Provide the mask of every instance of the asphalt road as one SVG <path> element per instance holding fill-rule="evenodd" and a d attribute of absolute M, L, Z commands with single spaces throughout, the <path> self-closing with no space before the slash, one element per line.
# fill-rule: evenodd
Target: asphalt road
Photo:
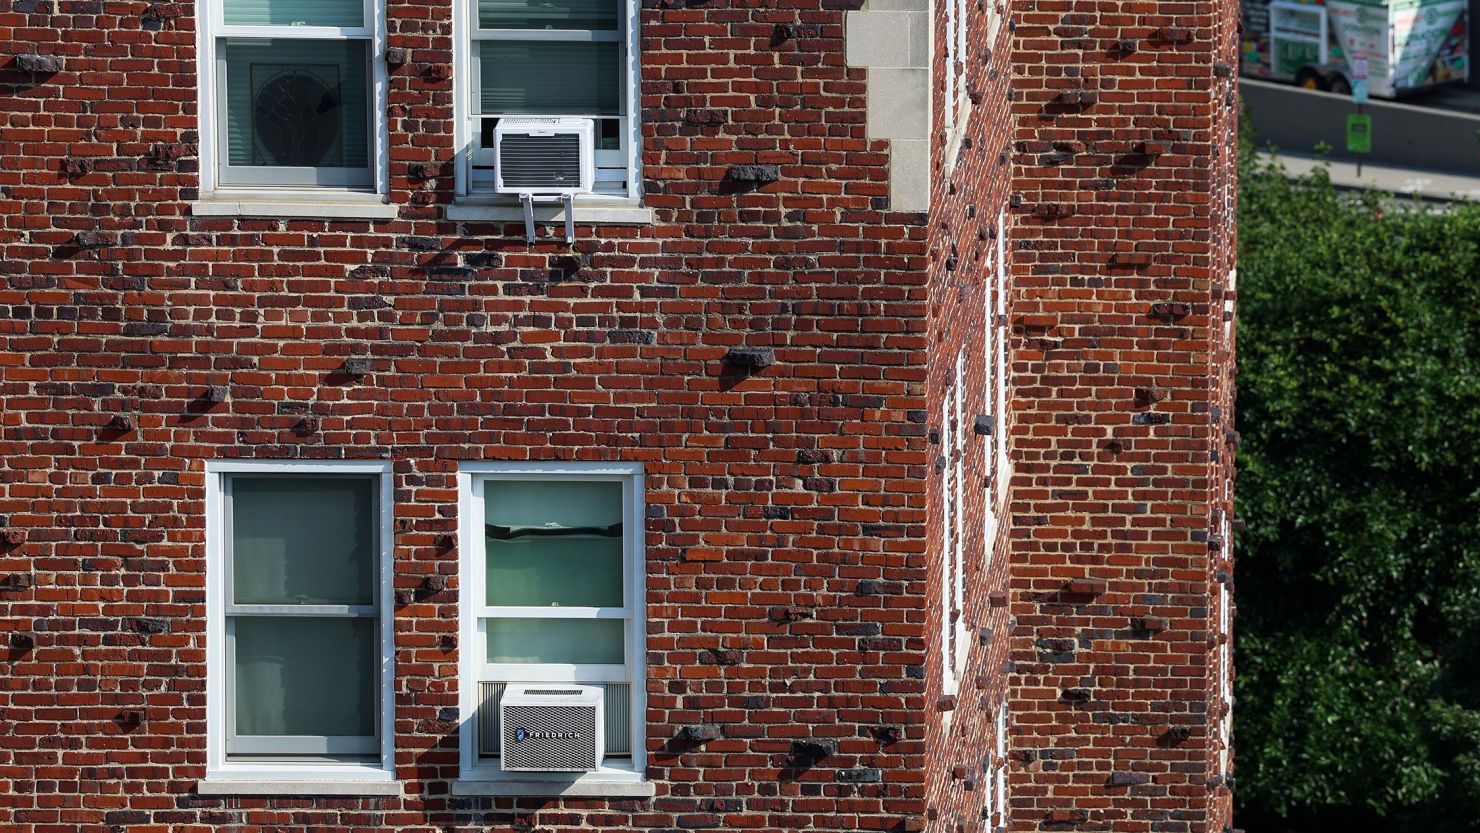
<path fill-rule="evenodd" d="M 1364 161 L 1394 168 L 1480 178 L 1480 92 L 1452 86 L 1395 102 L 1374 99 L 1364 106 L 1372 121 L 1372 151 Z M 1333 161 L 1355 162 L 1354 156 L 1346 152 L 1346 118 L 1358 109 L 1348 96 L 1308 90 L 1291 85 L 1243 78 L 1240 85 L 1244 106 L 1252 121 L 1258 143 L 1272 143 L 1284 152 L 1309 155 L 1324 145 Z"/>
<path fill-rule="evenodd" d="M 1403 103 L 1421 107 L 1480 114 L 1480 90 L 1451 85 L 1402 99 Z"/>

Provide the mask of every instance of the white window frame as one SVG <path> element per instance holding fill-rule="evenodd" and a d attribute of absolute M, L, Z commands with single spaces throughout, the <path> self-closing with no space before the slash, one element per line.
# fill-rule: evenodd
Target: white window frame
<path fill-rule="evenodd" d="M 984 546 L 982 571 L 986 574 L 990 569 L 995 552 L 996 535 L 998 527 L 998 503 L 1002 490 L 994 475 L 997 445 L 1000 441 L 999 409 L 995 404 L 995 338 L 993 294 L 1001 291 L 1001 269 L 993 264 L 993 252 L 988 250 L 985 272 L 988 290 L 983 294 L 983 336 L 982 347 L 983 375 L 982 400 L 989 413 L 990 429 L 982 444 L 982 471 L 985 482 L 984 491 L 983 534 Z"/>
<path fill-rule="evenodd" d="M 645 512 L 644 471 L 641 463 L 486 463 L 463 463 L 457 474 L 459 507 L 460 599 L 459 643 L 460 779 L 466 782 L 546 783 L 555 786 L 645 783 L 646 705 L 646 631 L 645 608 L 646 576 L 643 537 Z M 547 617 L 562 609 L 485 607 L 485 581 L 484 510 L 482 484 L 492 480 L 618 481 L 623 484 L 624 617 L 628 623 L 624 674 L 614 674 L 610 666 L 487 664 L 482 619 L 524 609 Z M 476 725 L 480 682 L 506 680 L 518 682 L 630 682 L 631 750 L 630 767 L 608 759 L 600 769 L 587 773 L 504 772 L 492 761 L 480 760 Z"/>
<path fill-rule="evenodd" d="M 995 750 L 996 755 L 994 784 L 987 784 L 987 790 L 995 789 L 997 798 L 996 802 L 1000 818 L 995 828 L 1005 828 L 1008 824 L 1008 803 L 1009 799 L 1007 789 L 1008 759 L 1008 703 L 1005 698 L 998 708 L 996 724 Z"/>
<path fill-rule="evenodd" d="M 997 270 L 996 315 L 989 330 L 996 336 L 996 412 L 995 416 L 998 494 L 996 498 L 1001 513 L 1006 511 L 1002 506 L 1010 490 L 1012 471 L 1009 443 L 1009 392 L 1008 379 L 1011 369 L 1008 333 L 1008 279 L 1006 243 L 1008 228 L 1005 209 L 999 212 L 997 243 Z"/>
<path fill-rule="evenodd" d="M 954 465 L 952 460 L 955 444 L 952 413 L 954 387 L 948 387 L 942 397 L 941 410 L 941 433 L 940 442 L 946 465 L 942 472 L 942 512 L 940 558 L 941 567 L 940 584 L 941 612 L 940 624 L 942 683 L 943 693 L 948 696 L 958 693 L 959 687 L 955 657 L 957 653 L 955 643 L 957 632 L 952 619 L 955 600 L 955 586 L 956 516 L 959 510 L 955 488 Z"/>
<path fill-rule="evenodd" d="M 393 471 L 390 462 L 286 461 L 206 461 L 206 627 L 207 781 L 296 782 L 390 782 L 394 780 L 394 654 L 392 602 Z M 257 474 L 281 477 L 337 475 L 373 476 L 377 478 L 376 570 L 375 593 L 379 640 L 379 678 L 376 692 L 379 742 L 378 763 L 294 761 L 248 762 L 227 760 L 226 741 L 229 726 L 228 657 L 226 630 L 228 577 L 226 555 L 225 479 L 237 474 Z"/>
<path fill-rule="evenodd" d="M 1228 276 L 1227 287 L 1224 295 L 1222 312 L 1223 316 L 1223 335 L 1225 343 L 1231 342 L 1233 333 L 1238 272 L 1236 268 L 1230 270 Z"/>
<path fill-rule="evenodd" d="M 1219 672 L 1218 695 L 1222 713 L 1219 720 L 1219 772 L 1224 775 L 1228 773 L 1230 758 L 1232 711 L 1234 707 L 1232 653 L 1232 595 L 1227 581 L 1219 581 L 1218 627 L 1219 641 Z M 1222 537 L 1225 558 L 1231 562 L 1233 553 L 1231 510 L 1231 479 L 1224 478 L 1223 487 L 1223 499 L 1224 507 L 1220 513 L 1219 533 Z"/>
<path fill-rule="evenodd" d="M 378 197 L 381 202 L 388 192 L 387 70 L 385 63 L 386 20 L 384 0 L 364 0 L 365 27 L 302 26 L 245 26 L 224 24 L 224 0 L 196 0 L 199 155 L 199 187 L 201 200 L 297 200 L 326 202 L 363 201 L 368 197 Z M 261 182 L 223 184 L 220 167 L 226 165 L 225 100 L 219 86 L 224 76 L 218 41 L 227 38 L 255 38 L 368 41 L 367 76 L 371 85 L 367 100 L 370 119 L 368 138 L 370 182 L 365 185 L 321 185 L 271 181 L 271 175 L 264 174 Z"/>
<path fill-rule="evenodd" d="M 953 169 L 960 150 L 972 107 L 968 87 L 968 64 L 969 0 L 942 0 L 946 4 L 947 22 L 945 60 L 944 125 L 946 132 L 946 151 L 945 162 L 947 171 Z"/>
<path fill-rule="evenodd" d="M 954 549 L 953 603 L 958 615 L 955 624 L 955 677 L 964 677 L 970 645 L 967 635 L 966 596 L 966 579 L 965 482 L 964 470 L 967 451 L 967 436 L 965 406 L 966 362 L 965 349 L 961 348 L 957 354 L 954 373 L 954 393 L 952 405 L 954 412 L 955 446 L 951 451 L 950 470 L 956 497 L 955 527 L 953 531 Z"/>
<path fill-rule="evenodd" d="M 479 30 L 477 0 L 453 0 L 453 21 L 454 137 L 457 149 L 454 176 L 456 201 L 467 203 L 517 204 L 516 195 L 495 193 L 491 188 L 475 187 L 473 170 L 474 156 L 480 149 L 480 137 L 474 120 L 486 117 L 506 117 L 498 114 L 475 114 L 481 90 L 481 77 L 473 47 L 479 40 L 603 40 L 587 30 Z M 619 151 L 597 151 L 597 187 L 602 182 L 602 153 L 616 153 L 625 155 L 625 191 L 605 190 L 573 196 L 575 205 L 635 206 L 640 204 L 642 192 L 642 144 L 639 81 L 639 0 L 613 0 L 621 5 L 616 41 L 621 45 L 622 79 L 620 86 L 622 118 L 626 126 L 618 131 L 623 145 Z M 539 115 L 529 118 L 552 118 L 556 116 Z M 576 113 L 572 118 L 592 118 Z M 526 116 L 511 115 L 507 118 L 521 118 Z"/>

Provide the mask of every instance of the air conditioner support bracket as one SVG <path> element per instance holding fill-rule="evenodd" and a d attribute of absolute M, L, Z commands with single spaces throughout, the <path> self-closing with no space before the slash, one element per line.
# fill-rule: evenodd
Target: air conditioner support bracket
<path fill-rule="evenodd" d="M 527 243 L 532 245 L 535 241 L 534 209 L 533 211 L 534 198 L 533 194 L 528 192 L 520 192 L 519 197 L 522 204 Z M 573 193 L 560 194 L 559 199 L 564 209 L 565 231 L 565 238 L 567 243 L 574 243 L 576 239 L 575 232 L 573 204 Z"/>
<path fill-rule="evenodd" d="M 535 241 L 534 219 L 533 208 L 533 195 L 528 192 L 522 192 L 519 196 L 523 209 L 526 238 L 528 244 L 532 245 Z"/>

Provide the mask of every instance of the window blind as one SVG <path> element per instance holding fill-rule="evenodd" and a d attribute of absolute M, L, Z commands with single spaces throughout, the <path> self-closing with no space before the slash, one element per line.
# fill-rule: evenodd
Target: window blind
<path fill-rule="evenodd" d="M 512 115 L 620 115 L 619 44 L 608 41 L 518 41 L 490 40 L 480 42 L 481 74 L 481 112 L 485 114 Z"/>

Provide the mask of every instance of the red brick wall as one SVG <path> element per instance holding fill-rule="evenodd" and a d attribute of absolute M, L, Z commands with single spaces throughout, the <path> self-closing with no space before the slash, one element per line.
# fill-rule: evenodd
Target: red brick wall
<path fill-rule="evenodd" d="M 1223 200 L 1233 182 L 1232 3 L 1104 4 L 1062 0 L 1022 0 L 1014 46 L 1015 136 L 1013 253 L 1017 472 L 1012 539 L 1012 733 L 1013 829 L 1205 832 L 1229 824 L 1229 791 L 1217 769 L 1217 571 L 1227 566 L 1215 537 L 1220 512 L 1227 512 L 1232 459 L 1225 432 L 1231 424 L 1231 345 L 1223 335 L 1223 287 L 1231 264 L 1233 216 Z"/>
<path fill-rule="evenodd" d="M 934 112 L 930 285 L 930 381 L 927 411 L 932 432 L 931 455 L 939 462 L 930 469 L 929 596 L 933 609 L 928 625 L 927 830 L 946 832 L 989 830 L 1006 821 L 995 801 L 994 772 L 1008 763 L 996 753 L 998 715 L 1008 696 L 1009 675 L 1005 672 L 1011 623 L 1007 604 L 1007 482 L 997 482 L 995 442 L 1005 438 L 975 432 L 974 419 L 983 415 L 997 432 L 995 390 L 986 388 L 990 374 L 997 374 L 994 333 L 1001 292 L 1009 309 L 1012 286 L 999 281 L 999 235 L 1011 227 L 1011 121 L 1002 116 L 1010 111 L 1011 35 L 1004 15 L 996 27 L 991 19 L 1008 10 L 1006 4 L 980 5 L 973 0 L 967 6 L 966 86 L 971 104 L 952 160 L 950 130 L 942 123 L 947 25 L 944 4 L 937 4 Z M 958 443 L 945 435 L 962 432 L 964 474 L 961 498 L 954 509 L 961 524 L 966 594 L 963 605 L 953 613 L 961 619 L 968 654 L 957 676 L 957 692 L 952 697 L 944 688 L 941 654 L 942 618 L 953 614 L 938 603 L 948 548 L 940 531 L 946 516 L 944 494 Z M 958 356 L 964 356 L 964 420 L 948 430 L 941 408 L 954 396 Z M 996 534 L 988 540 L 985 519 L 988 512 L 1000 513 Z"/>
<path fill-rule="evenodd" d="M 193 12 L 190 3 L 18 2 L 0 12 L 0 396 L 0 518 L 7 524 L 0 573 L 0 827 L 8 831 L 275 829 L 901 829 L 922 813 L 923 740 L 925 229 L 921 217 L 887 212 L 887 145 L 864 138 L 863 71 L 843 67 L 843 5 L 812 0 L 763 7 L 654 3 L 644 10 L 642 98 L 650 227 L 581 228 L 579 243 L 525 245 L 521 228 L 441 221 L 451 191 L 452 127 L 450 2 L 390 2 L 391 47 L 410 49 L 410 63 L 391 72 L 391 197 L 400 217 L 376 222 L 191 217 L 197 179 Z M 460 460 L 641 460 L 647 467 L 649 773 L 659 790 L 651 800 L 449 798 L 447 782 L 457 774 L 457 553 L 438 540 L 457 525 L 453 474 Z M 389 458 L 395 462 L 395 745 L 404 798 L 207 798 L 194 794 L 204 770 L 204 461 L 213 458 Z M 730 164 L 779 164 L 781 181 L 737 194 L 721 183 Z M 746 375 L 722 364 L 727 348 L 774 347 L 777 365 Z M 808 739 L 836 741 L 836 754 L 799 766 L 791 744 Z M 16 53 L 62 56 L 60 72 L 35 74 L 16 67 Z M 724 736 L 702 743 L 677 740 L 684 725 L 718 724 Z M 339 372 L 348 357 L 370 360 L 363 380 Z M 227 386 L 225 403 L 203 401 L 211 385 Z"/>
<path fill-rule="evenodd" d="M 1166 4 L 1112 11 L 1065 2 L 1018 0 L 991 53 L 975 2 L 967 65 L 977 101 L 956 168 L 932 183 L 932 218 L 887 212 L 888 144 L 864 138 L 864 71 L 843 66 L 843 3 L 813 0 L 767 8 L 653 2 L 643 13 L 642 105 L 649 226 L 582 228 L 578 244 L 524 244 L 521 228 L 442 221 L 452 186 L 451 2 L 390 3 L 390 46 L 410 49 L 410 63 L 391 72 L 391 197 L 400 217 L 380 222 L 196 218 L 194 23 L 191 4 L 19 2 L 0 13 L 0 504 L 0 784 L 0 827 L 19 831 L 261 828 L 938 830 L 979 829 L 998 704 L 1010 709 L 1013 829 L 1214 830 L 1228 821 L 1228 789 L 1217 769 L 1217 581 L 1229 543 L 1214 549 L 1232 457 L 1231 345 L 1220 328 L 1233 220 L 1218 202 L 1231 184 L 1231 80 L 1216 73 L 1233 52 L 1230 4 Z M 392 458 L 396 465 L 396 749 L 405 798 L 204 798 L 192 792 L 204 769 L 204 460 L 234 458 Z M 648 469 L 649 771 L 659 791 L 653 800 L 449 798 L 457 767 L 457 553 L 439 539 L 454 532 L 459 460 L 641 460 Z M 990 570 L 970 569 L 964 610 L 973 647 L 955 704 L 939 697 L 940 448 L 928 441 L 958 349 L 966 352 L 966 424 L 992 408 L 983 390 L 992 232 L 1001 206 L 1010 209 L 1014 494 L 995 541 L 984 540 L 981 437 L 967 437 L 966 552 L 996 551 Z M 730 164 L 780 164 L 781 181 L 739 193 L 721 183 Z M 778 364 L 746 375 L 722 364 L 727 348 L 773 346 Z M 793 740 L 836 740 L 837 754 L 798 768 Z M 14 54 L 61 55 L 56 74 L 20 71 Z M 698 744 L 675 739 L 696 722 L 721 725 L 724 737 Z M 371 362 L 363 380 L 338 372 L 350 356 Z M 220 405 L 201 399 L 213 384 L 230 392 Z"/>

